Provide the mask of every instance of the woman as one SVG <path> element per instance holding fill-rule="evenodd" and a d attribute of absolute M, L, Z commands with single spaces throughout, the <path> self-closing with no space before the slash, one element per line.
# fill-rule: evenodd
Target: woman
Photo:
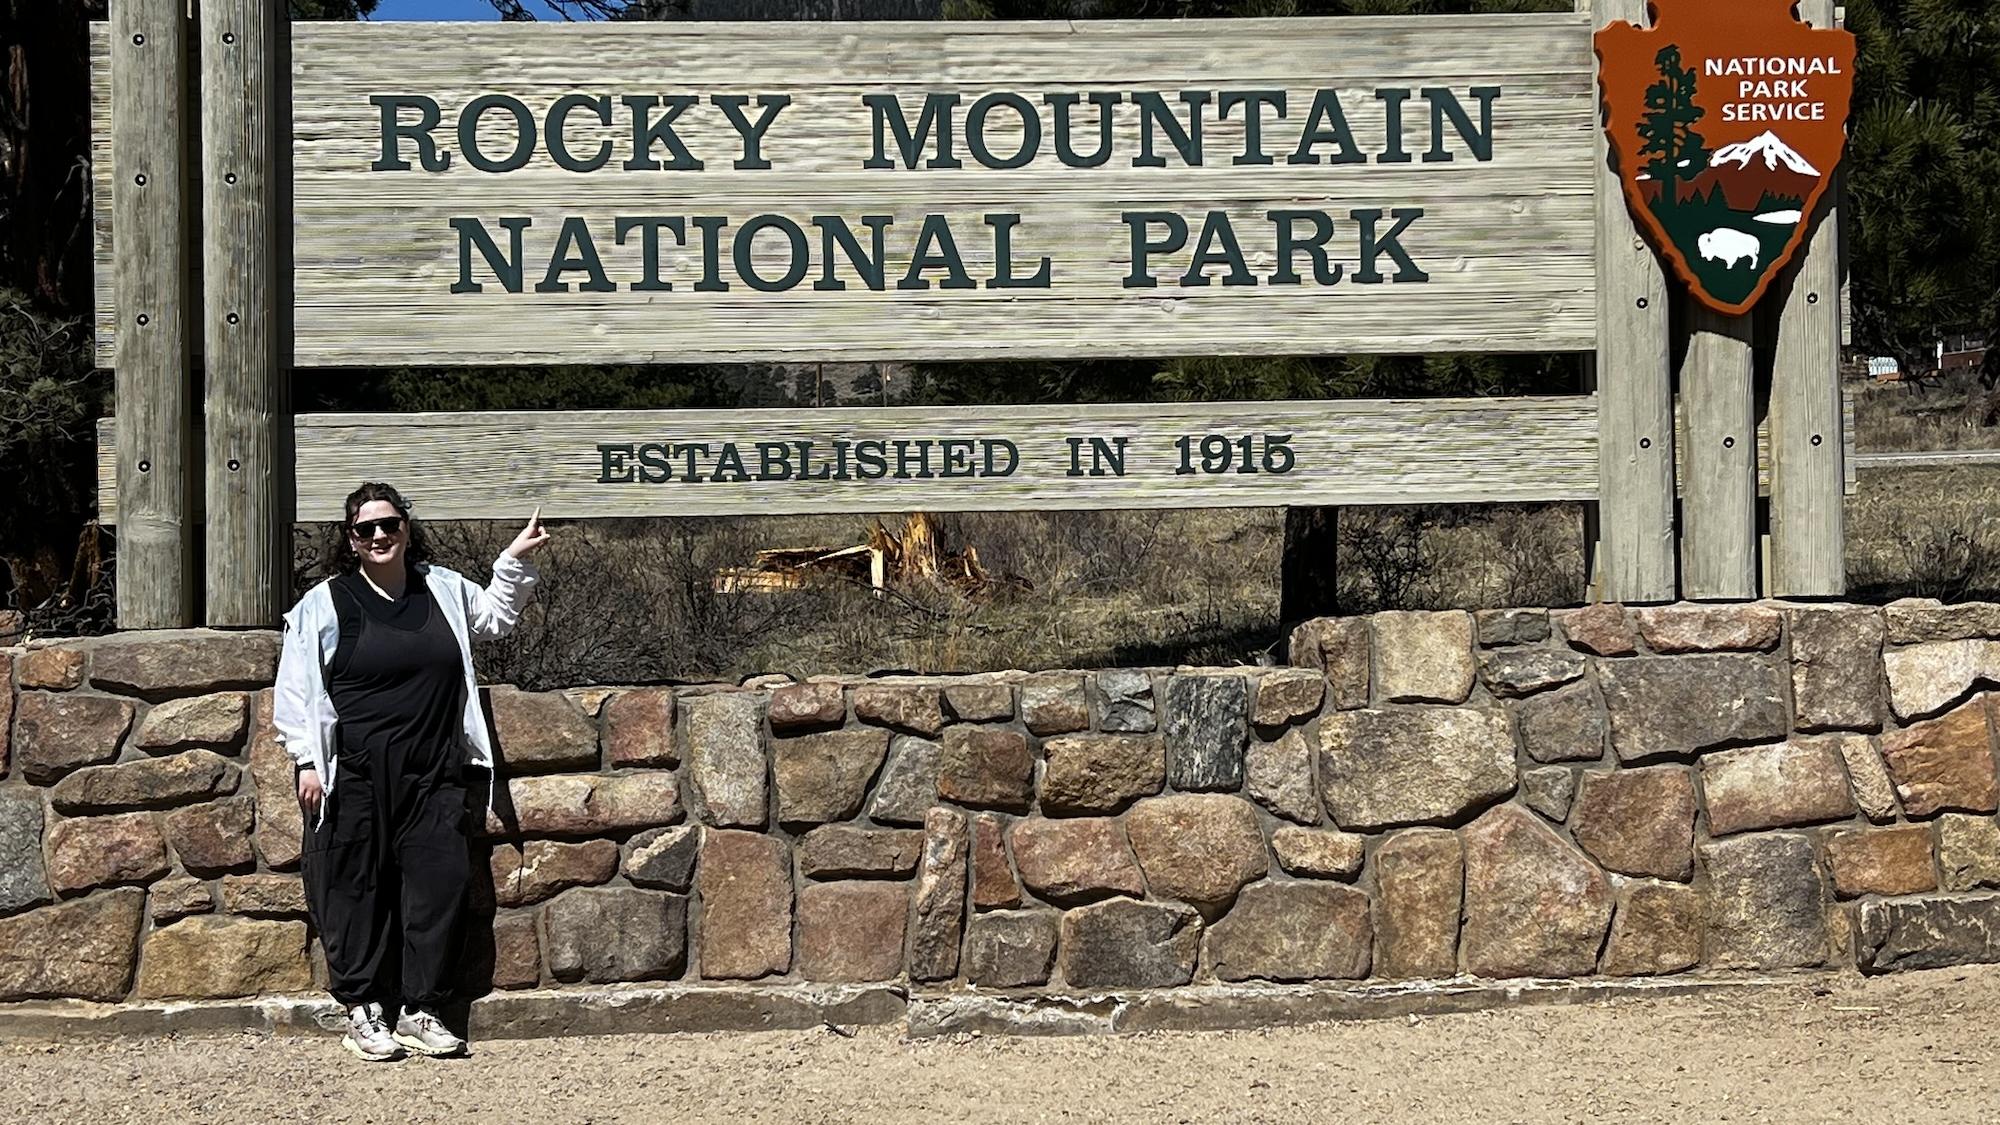
<path fill-rule="evenodd" d="M 311 914 L 322 938 L 332 993 L 350 1013 L 343 1046 L 366 1062 L 402 1058 L 406 1050 L 437 1056 L 460 1053 L 466 1044 L 444 1027 L 436 1013 L 448 987 L 469 871 L 465 774 L 467 767 L 492 768 L 493 758 L 471 659 L 471 641 L 510 633 L 537 579 L 525 557 L 548 541 L 537 512 L 493 566 L 493 582 L 483 589 L 450 570 L 429 563 L 424 540 L 402 495 L 386 484 L 368 483 L 349 496 L 334 552 L 337 574 L 313 589 L 288 614 L 275 694 L 274 727 L 296 764 L 298 797 L 308 816 L 303 871 Z M 392 1030 L 385 1016 L 384 1000 L 401 1004 Z"/>

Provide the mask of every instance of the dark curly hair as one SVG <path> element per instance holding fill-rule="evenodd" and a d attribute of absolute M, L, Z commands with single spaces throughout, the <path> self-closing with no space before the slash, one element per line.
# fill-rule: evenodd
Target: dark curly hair
<path fill-rule="evenodd" d="M 390 503 L 405 520 L 406 547 L 405 554 L 406 564 L 413 568 L 430 561 L 428 543 L 421 526 L 411 519 L 411 506 L 395 488 L 385 483 L 366 482 L 346 498 L 343 519 L 333 532 L 333 543 L 329 555 L 338 574 L 353 574 L 359 569 L 360 559 L 351 542 L 349 531 L 360 509 L 369 502 L 382 501 Z"/>

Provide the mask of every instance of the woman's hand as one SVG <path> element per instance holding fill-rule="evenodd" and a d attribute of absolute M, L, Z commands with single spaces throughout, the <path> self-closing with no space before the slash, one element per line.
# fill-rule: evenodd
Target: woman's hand
<path fill-rule="evenodd" d="M 309 814 L 317 816 L 323 797 L 323 787 L 316 769 L 307 768 L 298 772 L 297 779 L 298 798 L 303 809 Z"/>
<path fill-rule="evenodd" d="M 538 549 L 549 540 L 550 535 L 539 522 L 539 508 L 538 506 L 526 525 L 504 552 L 509 558 L 520 559 Z"/>

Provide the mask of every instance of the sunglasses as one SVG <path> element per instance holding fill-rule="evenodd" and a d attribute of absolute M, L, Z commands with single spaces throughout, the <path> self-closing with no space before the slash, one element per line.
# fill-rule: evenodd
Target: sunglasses
<path fill-rule="evenodd" d="M 364 541 L 373 539 L 377 531 L 390 536 L 400 533 L 405 520 L 399 516 L 358 522 L 350 526 L 349 533 L 353 538 Z"/>

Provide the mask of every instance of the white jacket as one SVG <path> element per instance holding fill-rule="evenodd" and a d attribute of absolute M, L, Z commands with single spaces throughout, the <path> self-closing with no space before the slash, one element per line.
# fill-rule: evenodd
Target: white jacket
<path fill-rule="evenodd" d="M 285 631 L 274 693 L 273 724 L 278 739 L 299 766 L 315 768 L 328 795 L 336 784 L 337 753 L 335 727 L 337 720 L 325 680 L 339 640 L 339 623 L 328 582 L 323 582 L 308 592 L 284 618 Z M 513 630 L 539 576 L 532 564 L 502 554 L 493 565 L 493 582 L 483 589 L 450 569 L 426 564 L 419 568 L 435 601 L 451 625 L 462 653 L 465 699 L 460 742 L 470 764 L 492 769 L 493 753 L 472 662 L 471 640 L 503 637 Z M 323 818 L 328 803 L 322 799 L 319 815 Z"/>

